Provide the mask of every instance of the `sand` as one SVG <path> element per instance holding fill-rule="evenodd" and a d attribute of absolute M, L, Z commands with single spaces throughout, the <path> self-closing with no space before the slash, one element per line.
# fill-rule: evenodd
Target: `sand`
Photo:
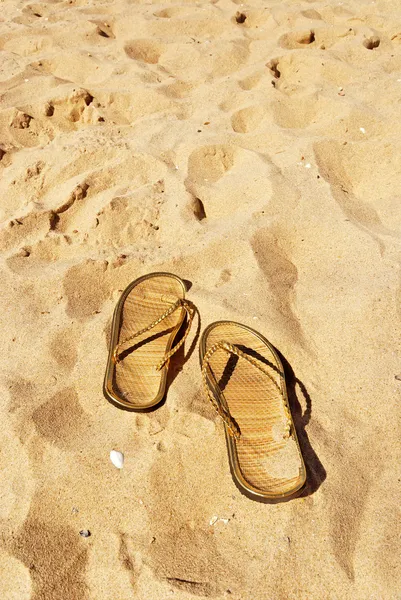
<path fill-rule="evenodd" d="M 399 556 L 400 450 L 400 363 L 401 13 L 397 0 L 302 1 L 252 0 L 248 5 L 230 1 L 165 3 L 103 0 L 36 2 L 4 0 L 0 4 L 1 376 L 0 598 L 4 600 L 156 600 L 206 598 L 221 600 L 400 599 L 401 587 Z M 260 330 L 285 358 L 290 398 L 308 473 L 308 488 L 302 497 L 283 504 L 267 505 L 249 500 L 238 491 L 230 475 L 222 425 L 202 394 L 195 326 L 183 352 L 171 365 L 172 380 L 164 406 L 149 414 L 130 414 L 109 404 L 101 395 L 112 313 L 121 290 L 135 277 L 157 270 L 168 270 L 191 282 L 188 298 L 199 308 L 202 328 L 215 319 L 233 319 Z M 124 469 L 115 469 L 108 455 L 113 448 L 125 453 Z"/>

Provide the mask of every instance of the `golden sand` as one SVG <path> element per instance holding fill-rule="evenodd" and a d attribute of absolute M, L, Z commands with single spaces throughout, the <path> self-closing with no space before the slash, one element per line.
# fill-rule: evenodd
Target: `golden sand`
<path fill-rule="evenodd" d="M 3 0 L 0 4 L 1 375 L 0 599 L 5 600 L 186 600 L 197 598 L 241 600 L 394 600 L 401 598 L 399 504 L 400 427 L 399 423 L 400 363 L 401 12 L 398 0 L 284 0 L 157 3 L 128 0 L 81 0 L 38 2 Z M 309 486 L 302 498 L 271 506 L 249 500 L 237 490 L 230 475 L 222 425 L 203 397 L 194 328 L 185 351 L 191 350 L 184 365 L 182 352 L 171 364 L 171 383 L 166 403 L 153 413 L 135 414 L 116 409 L 103 398 L 102 387 L 113 308 L 123 287 L 142 274 L 163 269 L 192 282 L 188 297 L 199 308 L 203 327 L 217 319 L 234 319 L 261 331 L 284 356 L 295 422 L 308 470 Z M 124 453 L 124 467 L 119 471 L 110 461 L 111 449 Z"/>

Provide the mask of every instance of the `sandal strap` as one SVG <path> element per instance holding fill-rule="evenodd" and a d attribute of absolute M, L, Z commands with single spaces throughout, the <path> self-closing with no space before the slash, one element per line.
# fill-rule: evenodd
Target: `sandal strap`
<path fill-rule="evenodd" d="M 204 356 L 202 363 L 202 375 L 205 392 L 217 414 L 220 416 L 227 426 L 231 436 L 238 440 L 241 438 L 241 432 L 238 425 L 231 415 L 228 409 L 223 406 L 213 393 L 208 382 L 208 368 L 211 373 L 210 360 L 213 354 L 220 349 L 230 354 L 246 360 L 269 378 L 277 388 L 284 398 L 283 392 L 281 388 L 267 370 L 260 362 L 240 350 L 236 345 L 221 340 L 210 347 Z M 286 403 L 284 403 L 284 410 L 286 421 L 284 437 L 287 438 L 290 436 L 291 424 L 291 417 Z"/>
<path fill-rule="evenodd" d="M 152 329 L 173 313 L 179 308 L 184 308 L 188 317 L 188 321 L 186 331 L 182 338 L 170 351 L 166 353 L 161 362 L 156 366 L 156 370 L 160 370 L 169 359 L 181 346 L 185 341 L 189 333 L 192 323 L 194 317 L 195 311 L 186 299 L 178 298 L 176 302 L 169 307 L 159 318 L 144 328 L 117 344 L 114 349 L 113 354 L 113 360 L 116 365 L 120 360 L 119 355 L 121 354 L 120 350 L 121 346 Z"/>
<path fill-rule="evenodd" d="M 180 340 L 170 351 L 166 353 L 161 362 L 156 366 L 156 370 L 161 370 L 165 363 L 170 359 L 172 355 L 176 353 L 180 347 L 184 344 L 189 333 L 192 325 L 193 319 L 195 315 L 195 310 L 188 301 L 184 299 L 180 299 L 179 302 L 180 302 L 179 306 L 181 306 L 185 309 L 187 316 L 187 322 L 186 329 L 184 334 Z"/>

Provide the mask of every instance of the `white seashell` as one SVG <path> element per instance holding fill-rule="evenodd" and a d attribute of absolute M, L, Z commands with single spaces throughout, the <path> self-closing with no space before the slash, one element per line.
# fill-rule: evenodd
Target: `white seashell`
<path fill-rule="evenodd" d="M 110 459 L 112 463 L 116 468 L 121 469 L 123 468 L 124 461 L 124 457 L 123 453 L 120 452 L 115 450 L 111 450 L 113 451 L 110 451 Z"/>
<path fill-rule="evenodd" d="M 209 524 L 210 526 L 214 526 L 216 523 L 220 521 L 227 525 L 230 520 L 229 518 L 224 518 L 216 516 L 214 516 L 210 519 Z"/>

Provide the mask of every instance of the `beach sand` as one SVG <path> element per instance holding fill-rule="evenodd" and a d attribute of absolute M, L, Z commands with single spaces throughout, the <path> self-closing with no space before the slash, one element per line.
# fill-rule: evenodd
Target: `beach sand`
<path fill-rule="evenodd" d="M 79 0 L 43 2 L 4 0 L 0 4 L 1 376 L 0 599 L 5 600 L 185 600 L 195 598 L 243 600 L 400 599 L 400 363 L 401 11 L 396 0 L 214 2 L 153 3 L 128 0 Z M 249 500 L 235 487 L 229 471 L 223 426 L 202 394 L 195 325 L 184 350 L 170 363 L 171 383 L 165 404 L 151 414 L 128 413 L 109 404 L 101 394 L 113 308 L 124 286 L 141 275 L 158 270 L 171 271 L 192 283 L 187 295 L 200 311 L 202 328 L 216 319 L 234 319 L 259 330 L 283 355 L 293 413 L 308 472 L 308 487 L 301 498 L 272 506 Z M 112 448 L 125 454 L 124 468 L 118 471 L 108 458 Z"/>

